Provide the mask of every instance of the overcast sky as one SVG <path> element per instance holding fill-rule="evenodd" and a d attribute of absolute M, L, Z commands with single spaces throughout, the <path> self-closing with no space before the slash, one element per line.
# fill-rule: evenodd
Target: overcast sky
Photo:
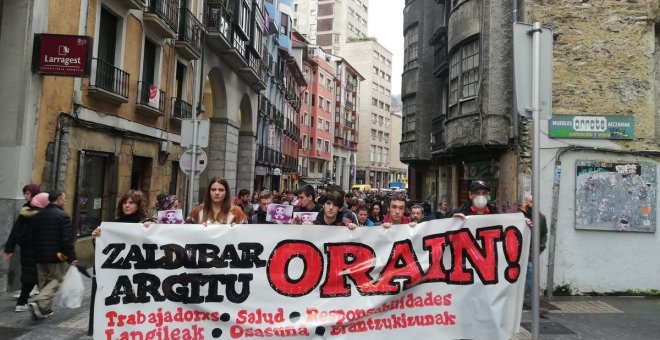
<path fill-rule="evenodd" d="M 378 42 L 393 53 L 392 68 L 392 86 L 391 91 L 392 95 L 397 95 L 401 93 L 401 77 L 403 65 L 403 11 L 405 0 L 369 0 L 369 16 L 368 20 L 369 30 L 369 35 L 377 38 Z"/>

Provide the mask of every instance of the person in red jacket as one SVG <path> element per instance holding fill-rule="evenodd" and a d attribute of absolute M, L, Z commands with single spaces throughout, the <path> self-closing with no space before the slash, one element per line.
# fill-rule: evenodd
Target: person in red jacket
<path fill-rule="evenodd" d="M 394 194 L 390 199 L 388 205 L 388 213 L 384 217 L 382 226 L 385 228 L 389 228 L 393 225 L 403 224 L 407 224 L 411 227 L 415 227 L 416 223 L 410 221 L 410 219 L 404 215 L 406 207 L 406 199 L 404 195 L 398 194 Z"/>

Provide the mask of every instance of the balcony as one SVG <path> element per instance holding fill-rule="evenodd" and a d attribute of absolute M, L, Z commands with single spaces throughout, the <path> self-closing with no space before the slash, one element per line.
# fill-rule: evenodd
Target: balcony
<path fill-rule="evenodd" d="M 138 87 L 136 111 L 150 116 L 154 118 L 162 117 L 164 115 L 165 105 L 165 93 L 161 90 L 149 83 L 142 81 L 138 81 Z"/>
<path fill-rule="evenodd" d="M 225 6 L 225 1 L 217 1 L 209 0 L 207 4 L 206 18 L 205 25 L 208 31 L 208 41 L 210 46 L 215 50 L 220 52 L 231 48 L 231 40 L 230 29 L 232 18 L 232 13 L 229 12 Z"/>
<path fill-rule="evenodd" d="M 357 142 L 346 139 L 342 137 L 335 136 L 334 143 L 335 146 L 343 147 L 355 150 L 357 149 Z"/>
<path fill-rule="evenodd" d="M 352 112 L 354 109 L 354 105 L 352 101 L 346 100 L 345 99 L 345 104 L 344 104 L 346 111 Z"/>
<path fill-rule="evenodd" d="M 355 92 L 356 88 L 356 84 L 353 82 L 347 79 L 345 83 L 346 84 L 346 88 L 350 91 Z"/>
<path fill-rule="evenodd" d="M 128 9 L 132 9 L 143 10 L 145 5 L 145 0 L 120 0 L 117 2 L 124 4 L 124 6 L 128 8 Z"/>
<path fill-rule="evenodd" d="M 351 120 L 344 119 L 344 126 L 347 128 L 352 129 L 354 125 L 353 121 Z"/>
<path fill-rule="evenodd" d="M 129 80 L 129 74 L 111 64 L 97 58 L 92 58 L 92 69 L 89 87 L 88 91 L 90 96 L 92 96 L 118 104 L 128 102 Z"/>
<path fill-rule="evenodd" d="M 145 8 L 145 12 L 143 18 L 146 26 L 151 27 L 154 32 L 161 38 L 175 38 L 177 30 L 178 6 L 177 0 L 150 0 L 149 6 Z"/>
<path fill-rule="evenodd" d="M 262 63 L 261 59 L 257 59 L 256 53 L 249 51 L 247 55 L 248 55 L 248 61 L 249 67 L 243 67 L 239 69 L 240 74 L 251 86 L 254 89 L 258 92 L 266 88 L 265 80 L 265 71 L 263 70 Z M 240 40 L 244 43 L 247 42 Z"/>
<path fill-rule="evenodd" d="M 202 27 L 201 23 L 197 19 L 188 9 L 182 8 L 180 15 L 180 22 L 178 36 L 175 45 L 177 53 L 190 60 L 196 60 L 200 58 L 201 54 L 201 40 L 200 35 Z"/>
<path fill-rule="evenodd" d="M 172 106 L 171 117 L 179 120 L 182 119 L 188 119 L 192 118 L 192 105 L 180 98 L 174 97 L 172 99 Z"/>

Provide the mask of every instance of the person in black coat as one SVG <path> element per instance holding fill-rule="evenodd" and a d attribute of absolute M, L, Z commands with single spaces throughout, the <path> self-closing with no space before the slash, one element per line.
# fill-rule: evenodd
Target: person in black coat
<path fill-rule="evenodd" d="M 470 200 L 465 204 L 457 209 L 451 216 L 464 218 L 466 216 L 475 215 L 498 214 L 497 208 L 492 204 L 488 203 L 488 198 L 490 194 L 490 188 L 483 180 L 475 180 L 470 183 L 469 190 L 469 196 Z"/>
<path fill-rule="evenodd" d="M 271 191 L 263 190 L 259 195 L 259 200 L 258 198 L 259 205 L 258 209 L 254 213 L 251 218 L 251 222 L 249 223 L 256 224 L 275 224 L 272 222 L 266 221 L 267 213 L 267 209 L 268 205 L 272 203 L 273 199 L 273 195 Z"/>
<path fill-rule="evenodd" d="M 16 244 L 20 246 L 21 281 L 21 291 L 15 308 L 15 312 L 24 312 L 28 311 L 28 299 L 33 289 L 38 283 L 38 279 L 36 265 L 34 258 L 34 249 L 32 245 L 29 224 L 30 219 L 42 209 L 48 205 L 48 193 L 37 194 L 21 208 L 19 215 L 5 244 L 4 251 L 4 258 L 9 261 L 14 253 Z"/>
<path fill-rule="evenodd" d="M 57 191 L 49 193 L 49 205 L 31 218 L 30 223 L 30 229 L 38 277 L 40 293 L 37 303 L 29 303 L 29 309 L 35 320 L 44 319 L 52 315 L 53 300 L 58 291 L 69 266 L 78 264 L 74 247 L 75 237 L 72 226 L 71 219 L 63 209 L 66 199 L 65 193 Z"/>

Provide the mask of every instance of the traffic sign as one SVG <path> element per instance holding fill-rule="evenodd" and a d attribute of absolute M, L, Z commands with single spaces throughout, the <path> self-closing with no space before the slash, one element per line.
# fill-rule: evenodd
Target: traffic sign
<path fill-rule="evenodd" d="M 184 152 L 179 159 L 179 167 L 187 176 L 191 176 L 191 169 L 193 169 L 193 148 L 187 148 Z M 205 152 L 200 148 L 196 148 L 196 161 L 195 159 L 196 166 L 194 172 L 198 173 L 202 172 L 207 168 L 208 158 Z"/>
<path fill-rule="evenodd" d="M 532 36 L 533 28 L 531 24 L 515 22 L 513 32 L 514 56 L 514 68 L 515 90 L 517 110 L 520 115 L 531 118 L 532 107 L 533 69 Z M 541 27 L 540 32 L 540 63 L 539 67 L 540 77 L 539 81 L 540 91 L 540 116 L 548 120 L 552 114 L 552 83 L 553 75 L 552 71 L 553 51 L 553 33 L 551 29 L 547 27 Z"/>
<path fill-rule="evenodd" d="M 198 124 L 197 130 L 196 141 L 196 145 L 199 147 L 208 147 L 209 141 L 210 120 L 206 119 L 182 119 L 181 126 L 181 147 L 189 147 L 193 145 L 193 127 L 195 123 Z"/>

